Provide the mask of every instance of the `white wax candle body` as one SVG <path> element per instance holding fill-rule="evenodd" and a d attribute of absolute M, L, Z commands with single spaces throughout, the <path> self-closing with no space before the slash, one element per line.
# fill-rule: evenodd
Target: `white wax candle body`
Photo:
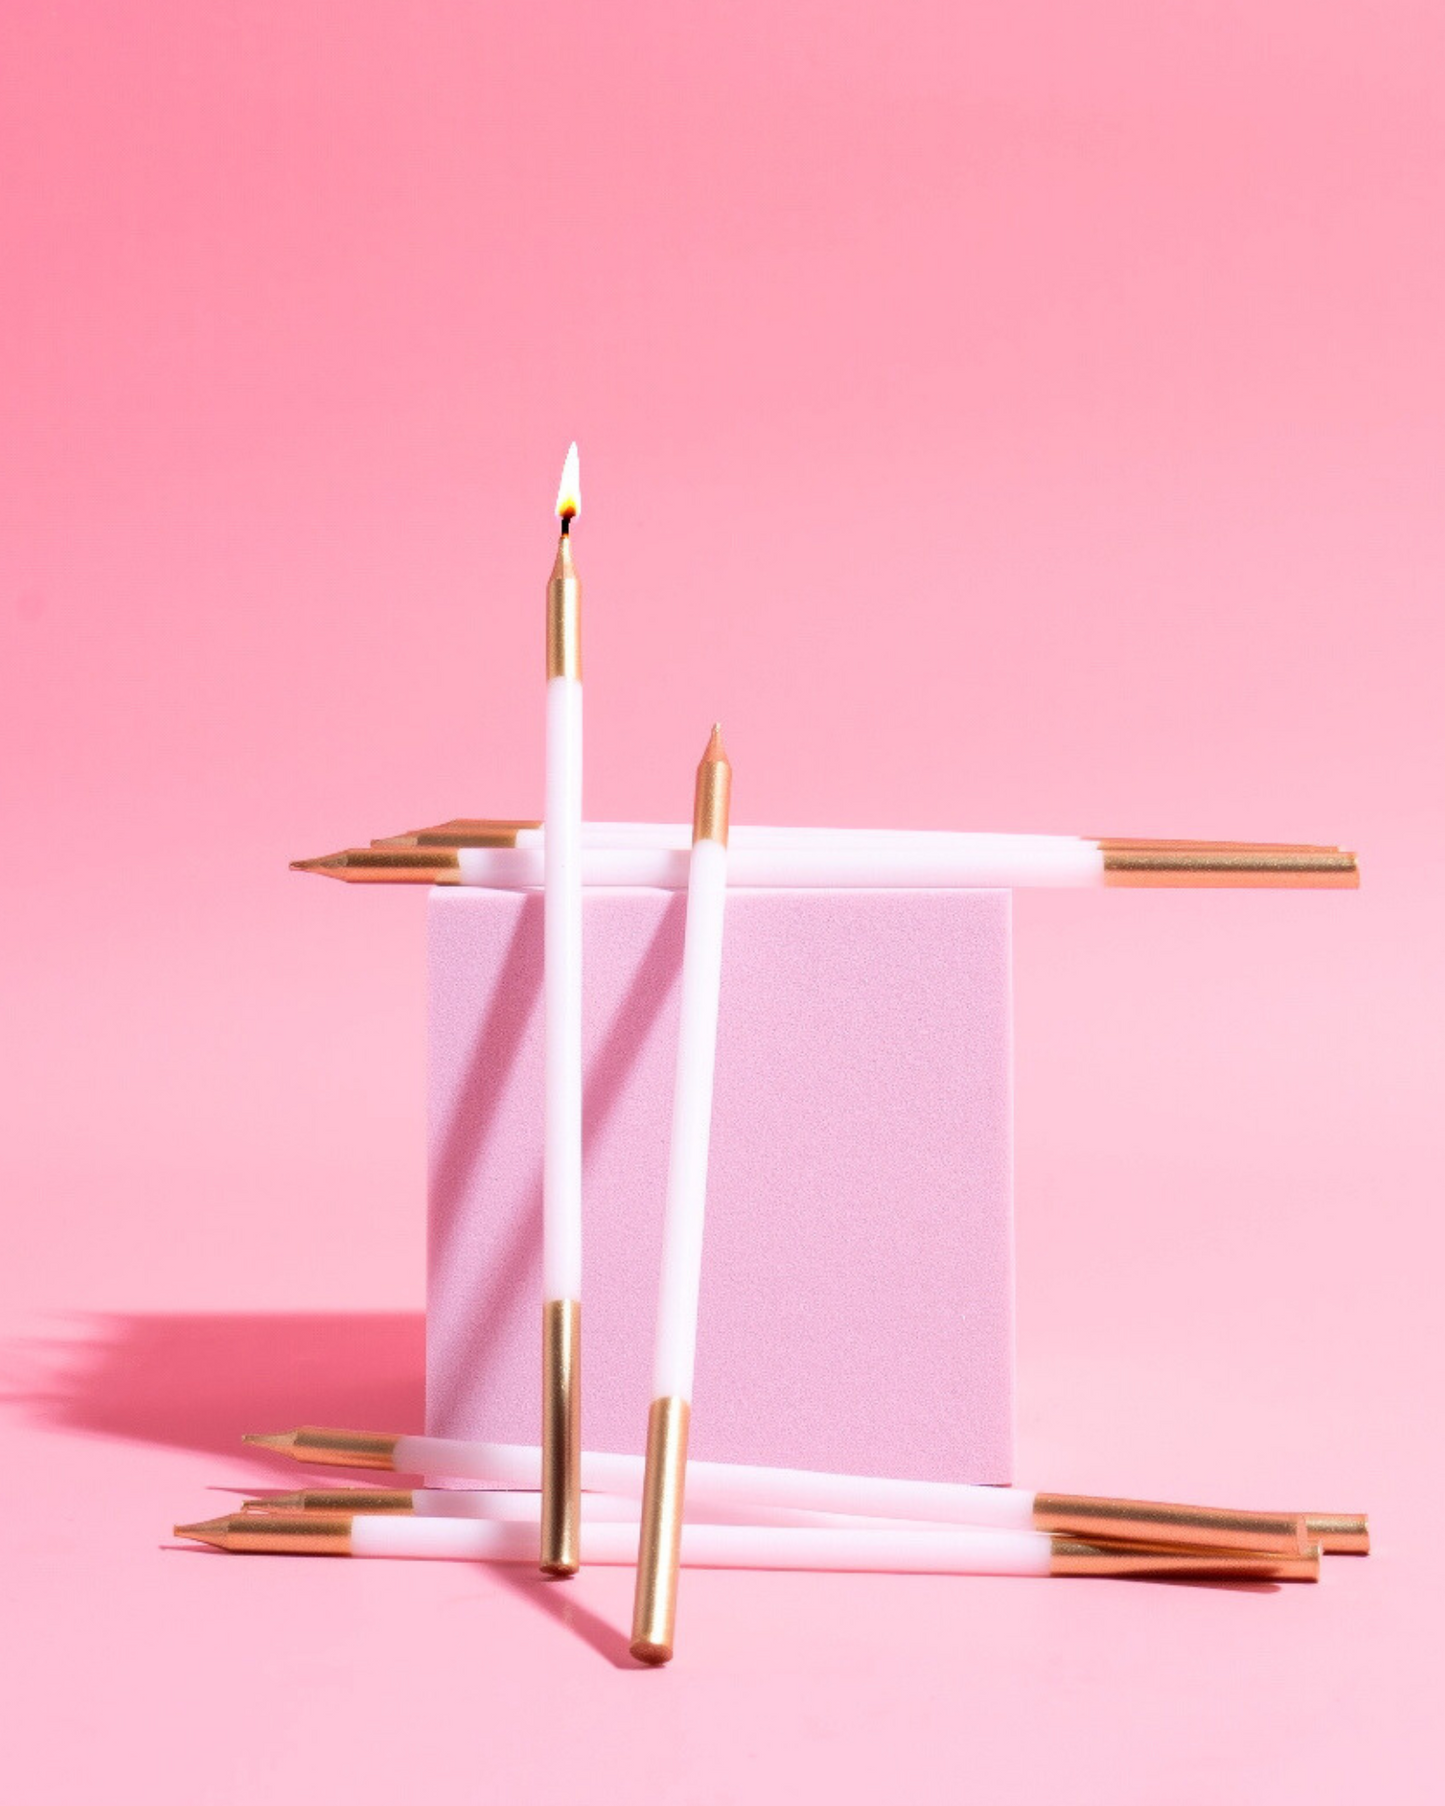
<path fill-rule="evenodd" d="M 544 1301 L 580 1300 L 582 1272 L 582 955 L 581 900 L 582 686 L 578 678 L 560 674 L 548 680 L 546 747 L 546 833 L 544 851 L 531 855 L 537 863 L 537 882 L 545 885 L 544 921 L 545 1054 L 543 1260 Z"/>
<path fill-rule="evenodd" d="M 687 1471 L 687 1499 L 694 1506 L 741 1508 L 760 1506 L 947 1524 L 1026 1529 L 1032 1524 L 1034 1491 L 958 1483 L 844 1475 L 690 1460 Z M 534 1489 L 540 1484 L 540 1455 L 537 1447 L 402 1435 L 394 1446 L 393 1465 L 397 1471 L 481 1482 L 498 1487 Z M 645 1465 L 642 1456 L 583 1451 L 582 1484 L 587 1490 L 640 1498 Z"/>
<path fill-rule="evenodd" d="M 679 1015 L 679 1031 L 655 1348 L 653 1397 L 691 1400 L 695 1356 L 725 907 L 728 849 L 717 840 L 702 838 L 691 849 Z"/>
<path fill-rule="evenodd" d="M 535 1491 L 430 1489 L 417 1489 L 412 1494 L 415 1517 L 455 1517 L 536 1524 L 539 1519 L 539 1495 Z M 846 1528 L 873 1528 L 903 1527 L 905 1520 L 889 1520 L 852 1515 L 763 1506 L 725 1506 L 687 1499 L 685 1509 L 689 1522 L 781 1527 Z M 637 1527 L 640 1514 L 639 1499 L 622 1495 L 588 1492 L 580 1500 L 583 1523 L 625 1523 Z M 355 1510 L 366 1512 L 365 1491 L 357 1489 Z"/>
<path fill-rule="evenodd" d="M 681 1532 L 682 1566 L 767 1569 L 1029 1575 L 1048 1576 L 1052 1551 L 1051 1537 L 1037 1532 L 922 1528 L 850 1529 L 782 1528 L 688 1523 Z M 356 1556 L 536 1562 L 535 1525 L 462 1518 L 425 1518 L 379 1515 L 356 1517 L 351 1524 L 351 1551 Z M 635 1565 L 638 1537 L 634 1523 L 584 1522 L 580 1539 L 582 1565 Z"/>
<path fill-rule="evenodd" d="M 875 848 L 883 854 L 924 853 L 972 857 L 1035 854 L 1040 850 L 1072 842 L 1079 837 L 1010 832 L 957 831 L 953 830 L 731 824 L 727 841 L 731 850 L 795 847 L 862 851 Z M 644 849 L 689 852 L 693 831 L 688 823 L 606 822 L 584 820 L 580 828 L 583 848 Z M 545 830 L 536 826 L 516 830 L 515 847 L 539 851 L 545 846 Z"/>
<path fill-rule="evenodd" d="M 1078 888 L 1103 886 L 1104 857 L 1097 843 L 1065 837 L 978 837 L 968 845 L 890 847 L 876 843 L 740 845 L 730 851 L 727 882 L 733 888 L 821 889 Z M 581 882 L 588 887 L 686 889 L 690 857 L 687 850 L 639 846 L 584 846 L 580 853 Z M 498 889 L 532 889 L 544 884 L 546 849 L 522 845 L 505 848 L 461 848 L 456 851 L 458 875 L 464 885 Z"/>

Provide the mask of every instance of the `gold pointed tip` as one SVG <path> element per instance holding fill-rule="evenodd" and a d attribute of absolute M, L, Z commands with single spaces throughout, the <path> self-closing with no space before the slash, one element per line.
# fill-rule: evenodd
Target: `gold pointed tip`
<path fill-rule="evenodd" d="M 326 873 L 345 868 L 348 863 L 347 853 L 334 854 L 290 862 L 289 870 L 314 873 Z"/>
<path fill-rule="evenodd" d="M 243 1514 L 259 1514 L 298 1511 L 306 1509 L 307 1496 L 303 1491 L 246 1497 L 239 1508 Z"/>
<path fill-rule="evenodd" d="M 704 756 L 704 761 L 721 762 L 729 762 L 722 735 L 721 722 L 714 722 Z"/>
<path fill-rule="evenodd" d="M 296 1431 L 289 1431 L 280 1433 L 244 1433 L 241 1439 L 244 1443 L 288 1453 L 294 1449 L 296 1441 Z"/>
<path fill-rule="evenodd" d="M 201 1542 L 225 1550 L 228 1546 L 229 1519 L 224 1517 L 190 1524 L 178 1524 L 173 1527 L 173 1534 L 177 1537 Z"/>

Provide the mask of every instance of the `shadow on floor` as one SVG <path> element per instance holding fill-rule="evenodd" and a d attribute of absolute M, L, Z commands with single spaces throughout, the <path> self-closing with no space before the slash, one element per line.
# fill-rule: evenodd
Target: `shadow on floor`
<path fill-rule="evenodd" d="M 27 1342 L 12 1350 L 21 1371 L 11 1371 L 5 1395 L 54 1428 L 187 1449 L 237 1455 L 242 1432 L 279 1430 L 306 1423 L 397 1431 L 422 1429 L 424 1412 L 424 1316 L 419 1313 L 99 1314 L 69 1319 L 70 1334 Z"/>

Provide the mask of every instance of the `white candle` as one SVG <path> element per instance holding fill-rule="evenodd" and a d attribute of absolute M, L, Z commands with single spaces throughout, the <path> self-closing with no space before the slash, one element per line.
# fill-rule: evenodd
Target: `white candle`
<path fill-rule="evenodd" d="M 874 842 L 753 845 L 732 850 L 728 864 L 728 885 L 738 888 L 1089 888 L 1105 884 L 1105 855 L 1096 843 L 1059 837 L 1019 838 L 1015 841 L 980 837 L 963 846 L 892 845 Z M 687 888 L 691 854 L 682 849 L 639 844 L 631 846 L 583 846 L 580 855 L 581 882 L 588 887 Z M 494 889 L 537 888 L 545 881 L 545 851 L 534 846 L 455 849 L 455 867 L 461 884 Z"/>
<path fill-rule="evenodd" d="M 417 1488 L 402 1490 L 355 1488 L 313 1489 L 287 1494 L 272 1494 L 248 1500 L 243 1508 L 247 1513 L 274 1514 L 300 1511 L 336 1514 L 408 1514 L 427 1517 L 458 1517 L 537 1524 L 540 1520 L 539 1494 L 534 1490 Z M 903 1521 L 759 1506 L 737 1507 L 713 1506 L 687 1499 L 687 1521 L 829 1528 L 898 1528 Z M 639 1499 L 615 1494 L 584 1492 L 581 1501 L 582 1522 L 640 1524 Z"/>
<path fill-rule="evenodd" d="M 710 1511 L 768 1507 L 946 1524 L 1039 1529 L 1075 1536 L 1190 1546 L 1298 1551 L 1313 1541 L 1363 1554 L 1368 1547 L 1368 1524 L 1363 1514 L 1281 1513 L 1026 1490 L 1021 1488 L 853 1475 L 693 1460 L 688 1466 L 688 1499 Z M 249 1435 L 243 1440 L 311 1464 L 422 1473 L 524 1490 L 538 1485 L 539 1452 L 535 1447 L 306 1426 L 286 1433 Z M 643 1489 L 644 1461 L 637 1455 L 588 1452 L 582 1456 L 582 1483 L 587 1490 L 637 1497 Z"/>
<path fill-rule="evenodd" d="M 1358 888 L 1359 873 L 1356 855 L 1348 850 L 1299 844 L 1097 840 L 1074 836 L 917 831 L 787 830 L 760 828 L 734 830 L 727 882 L 734 888 L 1331 888 Z M 545 882 L 545 830 L 526 824 L 431 830 L 294 863 L 294 868 L 352 883 L 462 884 L 495 889 L 535 889 Z M 684 831 L 665 824 L 582 824 L 581 877 L 585 886 L 683 889 L 688 883 L 689 856 Z"/>
<path fill-rule="evenodd" d="M 649 1415 L 631 1652 L 654 1664 L 671 1659 L 696 1339 L 726 893 L 731 770 L 716 724 L 696 776 L 692 848 L 690 853 L 674 1096 L 655 1341 L 653 1400 Z"/>
<path fill-rule="evenodd" d="M 1266 1581 L 1319 1579 L 1320 1549 L 1277 1555 L 1251 1551 L 1100 1547 L 1038 1532 L 922 1528 L 816 1529 L 690 1523 L 680 1532 L 679 1555 L 682 1565 L 695 1567 L 1028 1576 L 1094 1575 L 1207 1577 Z M 404 1516 L 345 1516 L 317 1513 L 288 1517 L 245 1514 L 177 1527 L 175 1534 L 237 1552 L 521 1562 L 534 1559 L 535 1531 L 531 1523 Z M 581 1527 L 581 1558 L 593 1565 L 631 1565 L 636 1536 L 630 1523 L 593 1522 Z"/>
<path fill-rule="evenodd" d="M 562 526 L 547 595 L 547 676 L 544 883 L 544 988 L 543 1383 L 541 1568 L 548 1573 L 567 1574 L 577 1569 L 580 1436 L 580 1313 L 582 1270 L 582 953 L 581 904 L 582 732 L 581 589 L 570 551 L 570 523 L 581 507 L 576 444 L 568 452 L 556 506 Z"/>

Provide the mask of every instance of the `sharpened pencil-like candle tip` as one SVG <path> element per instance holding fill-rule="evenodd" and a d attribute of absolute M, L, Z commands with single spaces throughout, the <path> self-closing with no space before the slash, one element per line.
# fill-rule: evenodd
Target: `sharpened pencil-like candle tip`
<path fill-rule="evenodd" d="M 197 1541 L 222 1549 L 227 1548 L 228 1518 L 222 1517 L 216 1519 L 172 1527 L 174 1536 Z"/>
<path fill-rule="evenodd" d="M 571 522 L 580 512 L 580 472 L 578 448 L 575 440 L 570 446 L 565 459 L 557 497 L 555 513 L 562 523 L 563 534 L 567 532 Z"/>
<path fill-rule="evenodd" d="M 243 1442 L 252 1445 L 287 1452 L 295 1448 L 296 1438 L 295 1430 L 281 1433 L 245 1433 L 242 1437 Z"/>
<path fill-rule="evenodd" d="M 711 839 L 727 846 L 732 769 L 723 741 L 720 723 L 714 722 L 709 740 L 697 769 L 694 803 L 693 840 Z"/>

